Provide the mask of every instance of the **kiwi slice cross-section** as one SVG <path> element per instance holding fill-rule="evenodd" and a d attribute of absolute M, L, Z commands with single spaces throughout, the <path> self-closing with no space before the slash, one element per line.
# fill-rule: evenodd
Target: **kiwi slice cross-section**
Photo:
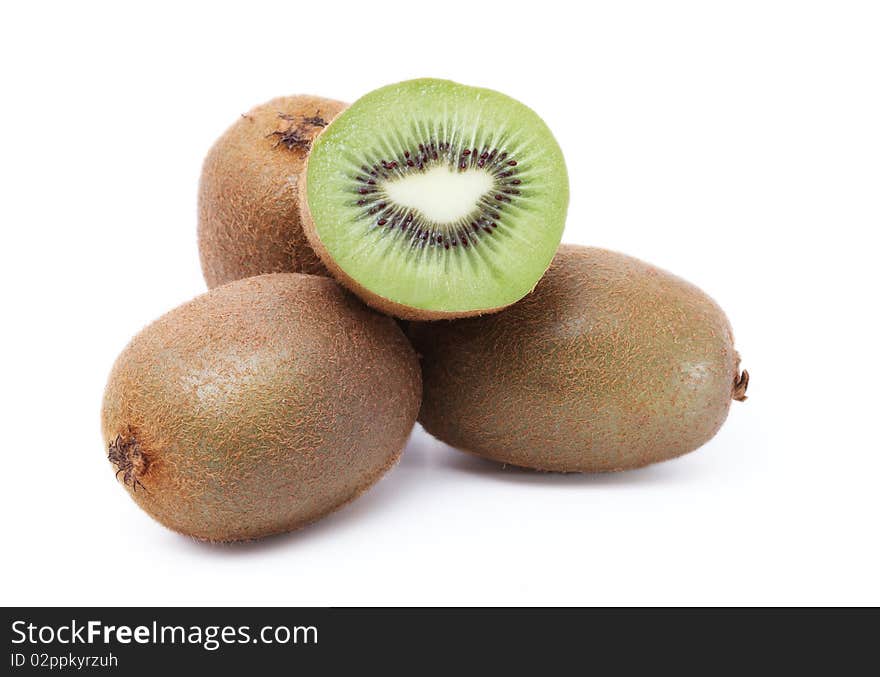
<path fill-rule="evenodd" d="M 370 305 L 401 318 L 418 320 L 451 318 L 488 313 L 510 305 L 532 290 L 548 267 L 560 242 L 568 204 L 568 179 L 562 152 L 546 124 L 530 108 L 500 93 L 443 80 L 420 79 L 387 86 L 366 95 L 342 113 L 315 139 L 300 185 L 303 226 L 311 245 L 332 273 Z"/>

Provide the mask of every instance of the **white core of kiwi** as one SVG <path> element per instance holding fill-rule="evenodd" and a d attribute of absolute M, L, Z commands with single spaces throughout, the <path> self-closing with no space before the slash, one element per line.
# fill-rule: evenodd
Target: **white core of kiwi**
<path fill-rule="evenodd" d="M 493 189 L 495 180 L 490 173 L 482 169 L 471 169 L 467 171 L 454 171 L 448 167 L 438 165 L 422 173 L 414 173 L 382 183 L 382 187 L 390 199 L 399 206 L 417 210 L 424 218 L 439 225 L 453 223 L 466 217 L 473 212 L 481 197 Z"/>

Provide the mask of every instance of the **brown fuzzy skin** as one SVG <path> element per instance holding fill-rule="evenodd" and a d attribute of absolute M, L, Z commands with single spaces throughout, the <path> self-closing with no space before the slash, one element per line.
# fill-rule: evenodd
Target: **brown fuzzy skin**
<path fill-rule="evenodd" d="M 596 472 L 630 469 L 669 459 L 696 449 L 713 437 L 727 417 L 731 399 L 744 399 L 748 373 L 740 374 L 731 329 L 722 310 L 698 288 L 668 273 L 633 258 L 600 249 L 563 245 L 546 275 L 529 296 L 503 312 L 489 317 L 437 323 L 412 323 L 408 333 L 422 356 L 423 402 L 419 419 L 427 431 L 450 445 L 496 461 L 547 471 Z"/>
<path fill-rule="evenodd" d="M 370 310 L 328 278 L 295 274 L 270 274 L 230 283 L 200 296 L 166 314 L 136 336 L 117 359 L 109 378 L 103 402 L 102 427 L 105 449 L 119 478 L 135 501 L 156 520 L 181 533 L 211 541 L 244 540 L 293 530 L 345 504 L 374 483 L 399 458 L 414 424 L 421 396 L 419 362 L 397 323 Z"/>
<path fill-rule="evenodd" d="M 298 182 L 300 213 L 300 223 L 310 246 L 333 277 L 368 305 L 376 310 L 403 320 L 424 321 L 463 318 L 495 313 L 508 306 L 501 306 L 493 308 L 459 311 L 437 311 L 407 306 L 377 294 L 364 287 L 356 280 L 347 274 L 335 261 L 320 239 L 308 206 L 307 191 L 307 159 Z"/>
<path fill-rule="evenodd" d="M 324 275 L 328 274 L 308 244 L 300 224 L 297 183 L 313 139 L 334 118 L 347 107 L 346 103 L 315 96 L 299 95 L 274 99 L 247 112 L 217 140 L 204 161 L 198 192 L 198 241 L 203 274 L 209 289 L 242 278 L 273 272 L 299 272 Z"/>

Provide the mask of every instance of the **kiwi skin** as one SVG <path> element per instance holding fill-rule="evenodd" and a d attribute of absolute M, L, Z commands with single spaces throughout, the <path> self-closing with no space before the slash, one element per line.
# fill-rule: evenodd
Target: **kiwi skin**
<path fill-rule="evenodd" d="M 418 359 L 394 320 L 374 313 L 328 278 L 295 274 L 270 274 L 226 284 L 171 311 L 139 333 L 118 358 L 109 377 L 101 412 L 104 447 L 119 481 L 142 509 L 167 527 L 195 538 L 217 542 L 252 539 L 299 528 L 352 500 L 380 478 L 399 458 L 416 419 L 421 395 Z"/>
<path fill-rule="evenodd" d="M 309 95 L 298 95 L 277 98 L 254 108 L 242 116 L 216 141 L 204 160 L 198 191 L 198 244 L 204 278 L 209 288 L 246 277 L 275 272 L 296 272 L 329 275 L 310 247 L 303 232 L 299 217 L 297 182 L 313 138 L 348 105 L 335 100 Z"/>
<path fill-rule="evenodd" d="M 428 432 L 450 445 L 496 461 L 545 471 L 590 472 L 626 470 L 675 457 L 696 449 L 712 438 L 726 419 L 731 399 L 745 400 L 748 372 L 740 372 L 731 329 L 723 311 L 698 288 L 664 271 L 627 256 L 600 249 L 563 245 L 534 292 L 500 314 L 451 322 L 411 323 L 408 332 L 422 358 L 423 400 L 419 420 Z"/>

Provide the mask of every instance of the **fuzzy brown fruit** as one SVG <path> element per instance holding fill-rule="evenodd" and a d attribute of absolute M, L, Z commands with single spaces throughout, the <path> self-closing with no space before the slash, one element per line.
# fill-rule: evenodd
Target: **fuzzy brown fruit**
<path fill-rule="evenodd" d="M 299 95 L 274 99 L 247 112 L 217 140 L 204 161 L 199 187 L 198 204 L 198 241 L 203 274 L 209 289 L 242 278 L 273 272 L 296 272 L 329 275 L 307 242 L 301 226 L 297 182 L 306 160 L 312 140 L 348 104 L 316 96 Z"/>
<path fill-rule="evenodd" d="M 119 479 L 136 502 L 160 523 L 185 534 L 212 541 L 250 539 L 295 529 L 345 504 L 374 483 L 399 457 L 417 416 L 421 392 L 417 358 L 395 322 L 370 310 L 328 278 L 295 274 L 271 274 L 234 282 L 211 291 L 167 313 L 136 336 L 118 358 L 112 370 L 103 400 L 102 429 L 106 451 Z"/>
<path fill-rule="evenodd" d="M 532 294 L 500 314 L 448 322 L 412 323 L 408 331 L 422 357 L 424 397 L 419 419 L 427 431 L 452 446 L 504 463 L 549 471 L 584 472 L 623 470 L 669 459 L 693 450 L 712 438 L 725 420 L 732 399 L 745 399 L 748 372 L 741 372 L 731 330 L 723 311 L 698 288 L 668 273 L 633 258 L 605 250 L 562 245 L 551 267 Z"/>

